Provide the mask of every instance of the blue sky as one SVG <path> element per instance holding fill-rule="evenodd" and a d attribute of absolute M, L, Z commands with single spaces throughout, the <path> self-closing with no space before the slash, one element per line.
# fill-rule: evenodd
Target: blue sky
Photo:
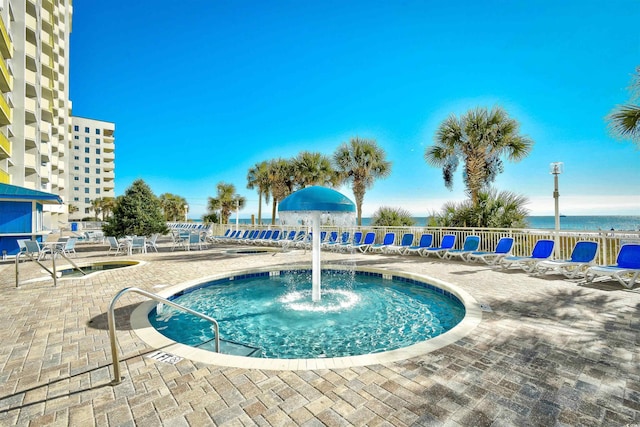
<path fill-rule="evenodd" d="M 200 218 L 219 181 L 233 183 L 248 202 L 240 217 L 257 214 L 257 192 L 246 189 L 246 171 L 258 161 L 292 157 L 305 149 L 331 155 L 340 144 L 355 136 L 375 139 L 393 164 L 391 177 L 379 181 L 365 194 L 364 215 L 370 215 L 380 206 L 404 207 L 419 217 L 440 209 L 444 202 L 465 199 L 461 173 L 457 174 L 453 192 L 445 189 L 440 170 L 426 165 L 423 155 L 440 123 L 450 114 L 460 115 L 473 108 L 501 106 L 521 124 L 520 132 L 535 141 L 532 153 L 522 162 L 506 164 L 494 187 L 526 195 L 532 215 L 553 215 L 553 176 L 549 174 L 549 162 L 564 161 L 565 172 L 560 176 L 560 209 L 566 215 L 640 214 L 640 151 L 632 143 L 611 137 L 604 117 L 617 105 L 628 101 L 631 76 L 640 62 L 640 4 L 637 0 L 523 1 L 211 1 L 187 1 L 178 8 L 175 2 L 114 0 L 107 2 L 76 0 L 70 51 L 70 92 L 74 115 L 116 122 L 116 194 L 122 194 L 135 179 L 143 178 L 157 195 L 168 192 L 187 198 L 191 217 Z M 343 193 L 353 198 L 350 188 L 343 187 Z"/>

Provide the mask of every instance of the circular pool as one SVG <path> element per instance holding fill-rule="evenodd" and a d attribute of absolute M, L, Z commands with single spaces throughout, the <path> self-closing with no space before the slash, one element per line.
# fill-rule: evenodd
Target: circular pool
<path fill-rule="evenodd" d="M 249 364 L 286 366 L 301 369 L 344 362 L 357 365 L 407 357 L 446 345 L 465 335 L 479 322 L 480 312 L 472 297 L 448 284 L 426 277 L 383 270 L 336 267 L 323 269 L 321 301 L 311 302 L 311 271 L 307 268 L 253 271 L 205 280 L 164 291 L 162 295 L 176 303 L 215 318 L 220 326 L 221 350 L 223 354 L 211 353 L 213 336 L 211 325 L 194 317 L 169 307 L 147 304 L 136 317 L 144 327 L 143 335 L 162 341 L 176 343 L 173 353 L 190 348 L 188 357 L 210 353 L 216 359 L 234 359 L 232 366 L 237 366 L 238 359 L 250 359 Z M 307 361 L 302 368 L 297 361 Z M 210 363 L 226 364 L 217 360 Z"/>

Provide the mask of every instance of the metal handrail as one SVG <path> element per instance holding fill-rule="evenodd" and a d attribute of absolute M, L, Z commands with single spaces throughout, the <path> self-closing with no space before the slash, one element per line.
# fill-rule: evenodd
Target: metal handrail
<path fill-rule="evenodd" d="M 133 287 L 129 287 L 121 290 L 113 299 L 108 310 L 108 327 L 109 329 L 114 377 L 112 384 L 115 385 L 119 384 L 123 378 L 120 374 L 120 370 L 117 340 L 115 325 L 115 313 L 114 315 L 115 304 L 122 295 L 128 292 L 134 292 L 140 294 L 158 302 L 165 304 L 193 315 L 199 317 L 212 323 L 214 327 L 215 339 L 215 352 L 219 352 L 220 345 L 219 330 L 218 322 L 214 319 L 208 316 L 178 304 L 152 293 Z"/>
<path fill-rule="evenodd" d="M 38 264 L 51 275 L 54 283 L 54 287 L 57 287 L 57 272 L 55 258 L 57 254 L 61 256 L 72 264 L 74 268 L 80 271 L 84 275 L 88 274 L 83 271 L 80 267 L 64 254 L 64 252 L 60 250 L 56 250 L 51 252 L 52 260 L 52 270 L 50 270 L 36 257 L 32 253 L 28 252 L 20 252 L 16 255 L 15 260 L 15 267 L 16 287 L 19 287 L 19 263 L 20 255 L 24 255 L 28 256 L 30 260 L 34 261 Z"/>

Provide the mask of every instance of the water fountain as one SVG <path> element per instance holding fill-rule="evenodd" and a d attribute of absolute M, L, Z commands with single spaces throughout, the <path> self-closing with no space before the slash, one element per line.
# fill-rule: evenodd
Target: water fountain
<path fill-rule="evenodd" d="M 312 301 L 317 302 L 321 300 L 320 231 L 321 224 L 326 223 L 342 226 L 353 226 L 355 222 L 355 204 L 344 195 L 332 189 L 319 186 L 312 186 L 294 192 L 279 203 L 279 214 L 280 220 L 283 225 L 297 224 L 301 222 L 312 225 Z"/>

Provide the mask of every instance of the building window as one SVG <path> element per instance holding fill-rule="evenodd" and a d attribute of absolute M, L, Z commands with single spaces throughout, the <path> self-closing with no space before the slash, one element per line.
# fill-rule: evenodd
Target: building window
<path fill-rule="evenodd" d="M 74 178 L 75 181 L 79 181 L 79 177 L 77 176 L 75 177 Z"/>
<path fill-rule="evenodd" d="M 74 156 L 74 160 L 79 161 L 79 156 Z"/>
<path fill-rule="evenodd" d="M 79 166 L 74 166 L 74 170 L 77 171 L 79 171 Z"/>
<path fill-rule="evenodd" d="M 86 182 L 84 183 L 88 183 L 86 184 L 90 183 L 90 181 L 89 177 L 85 177 L 84 181 Z"/>
<path fill-rule="evenodd" d="M 90 132 L 90 128 L 89 127 L 85 127 L 85 133 L 89 133 Z"/>
<path fill-rule="evenodd" d="M 85 157 L 85 163 L 90 163 L 90 161 L 89 157 Z"/>
<path fill-rule="evenodd" d="M 90 208 L 85 208 L 85 214 L 89 214 L 90 212 Z M 84 199 L 87 200 L 89 199 Z"/>
<path fill-rule="evenodd" d="M 101 173 L 101 169 L 100 168 L 96 168 L 96 174 L 100 174 Z"/>
<path fill-rule="evenodd" d="M 96 154 L 99 155 L 101 154 L 101 152 L 100 148 L 96 148 Z"/>
<path fill-rule="evenodd" d="M 85 137 L 85 143 L 90 143 L 90 138 L 89 137 Z"/>
<path fill-rule="evenodd" d="M 77 140 L 79 140 L 79 136 L 78 135 L 74 135 L 74 139 Z"/>
<path fill-rule="evenodd" d="M 98 157 L 96 160 L 96 164 L 100 164 L 100 160 Z"/>
<path fill-rule="evenodd" d="M 84 168 L 85 173 L 89 174 L 90 173 L 90 169 L 89 167 L 85 167 L 85 170 Z"/>
<path fill-rule="evenodd" d="M 79 187 L 74 187 L 74 191 L 79 191 Z"/>
<path fill-rule="evenodd" d="M 79 126 L 77 125 L 74 126 L 74 131 L 79 131 Z"/>
<path fill-rule="evenodd" d="M 87 196 L 84 200 L 85 203 L 89 204 L 90 202 L 90 198 L 88 197 Z"/>
<path fill-rule="evenodd" d="M 74 146 L 75 151 L 76 150 L 79 150 L 79 146 Z"/>
<path fill-rule="evenodd" d="M 96 184 L 100 184 L 100 178 L 96 178 Z"/>
<path fill-rule="evenodd" d="M 99 145 L 100 143 L 100 138 L 96 138 L 96 144 Z"/>
<path fill-rule="evenodd" d="M 76 203 L 77 201 L 78 203 L 79 199 L 78 197 L 74 197 L 73 199 Z"/>
<path fill-rule="evenodd" d="M 100 135 L 100 129 L 96 129 L 96 134 L 99 135 Z"/>
<path fill-rule="evenodd" d="M 89 153 L 90 151 L 89 147 L 85 147 L 85 153 Z"/>
<path fill-rule="evenodd" d="M 100 188 L 96 188 L 95 192 L 96 194 L 100 194 Z"/>
<path fill-rule="evenodd" d="M 87 194 L 89 193 L 89 188 L 87 187 L 88 188 L 84 188 L 84 192 Z"/>

